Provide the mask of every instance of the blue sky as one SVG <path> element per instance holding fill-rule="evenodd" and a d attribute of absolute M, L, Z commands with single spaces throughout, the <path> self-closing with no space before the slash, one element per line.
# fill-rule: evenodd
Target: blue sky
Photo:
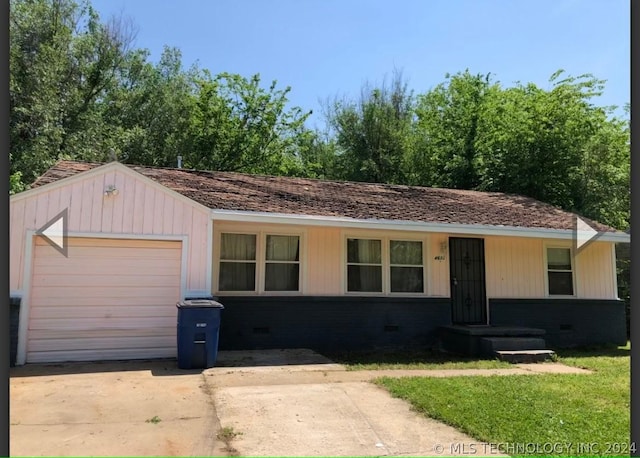
<path fill-rule="evenodd" d="M 150 49 L 152 60 L 157 61 L 165 44 L 181 49 L 185 68 L 195 63 L 215 74 L 224 71 L 249 76 L 259 72 L 265 85 L 275 78 L 279 87 L 291 86 L 290 102 L 307 110 L 313 109 L 310 127 L 322 125 L 321 102 L 335 95 L 357 97 L 364 82 L 379 83 L 396 69 L 401 70 L 411 89 L 419 94 L 444 81 L 444 75 L 468 69 L 473 73 L 490 73 L 506 87 L 516 81 L 532 82 L 546 88 L 550 74 L 563 67 L 570 76 L 590 73 L 607 81 L 604 95 L 595 102 L 599 105 L 623 105 L 630 101 L 630 8 L 627 0 L 160 0 L 91 0 L 103 19 L 122 12 L 139 27 L 135 46 Z"/>

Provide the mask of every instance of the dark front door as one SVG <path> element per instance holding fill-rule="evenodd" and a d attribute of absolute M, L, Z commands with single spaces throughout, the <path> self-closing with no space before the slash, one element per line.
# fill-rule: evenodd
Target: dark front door
<path fill-rule="evenodd" d="M 452 312 L 452 320 L 454 324 L 487 324 L 486 313 L 485 272 L 484 247 L 484 240 L 477 238 L 449 238 L 450 275 Z"/>

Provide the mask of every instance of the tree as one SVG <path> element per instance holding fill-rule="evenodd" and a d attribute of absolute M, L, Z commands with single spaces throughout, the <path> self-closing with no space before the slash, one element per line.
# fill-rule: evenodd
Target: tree
<path fill-rule="evenodd" d="M 267 89 L 261 87 L 259 74 L 248 79 L 236 74 L 223 73 L 213 77 L 206 73 L 199 79 L 197 93 L 190 99 L 189 122 L 181 142 L 186 164 L 194 168 L 212 170 L 275 174 L 294 174 L 299 168 L 297 157 L 300 136 L 305 132 L 304 122 L 309 114 L 302 111 L 300 107 L 287 108 L 289 88 L 277 89 L 277 82 L 273 81 Z"/>
<path fill-rule="evenodd" d="M 198 87 L 196 82 L 203 72 L 194 66 L 187 71 L 183 70 L 180 50 L 166 46 L 158 63 L 154 65 L 148 61 L 148 50 L 136 50 L 118 71 L 117 83 L 99 104 L 105 121 L 116 134 L 112 136 L 109 146 L 123 162 L 153 166 L 176 166 L 177 156 L 184 154 L 184 132 L 189 129 L 191 100 L 197 93 Z"/>
<path fill-rule="evenodd" d="M 464 189 L 475 189 L 479 184 L 478 174 L 479 160 L 475 145 L 481 113 L 486 96 L 492 86 L 490 75 L 473 75 L 467 70 L 453 75 L 446 74 L 446 81 L 425 93 L 418 95 L 416 109 L 417 121 L 415 125 L 416 145 L 411 160 L 413 167 L 410 180 L 413 184 Z"/>
<path fill-rule="evenodd" d="M 601 93 L 604 82 L 589 75 L 559 79 L 563 72 L 558 70 L 550 79 L 552 86 L 550 90 L 544 90 L 533 84 L 519 84 L 512 88 L 493 87 L 487 94 L 479 120 L 475 146 L 479 158 L 478 163 L 479 189 L 516 193 L 531 197 L 623 229 L 628 222 L 629 156 L 628 133 L 624 122 L 610 117 L 610 110 L 595 106 L 589 101 Z"/>
<path fill-rule="evenodd" d="M 90 160 L 104 158 L 106 153 L 101 148 L 101 139 L 105 133 L 104 125 L 95 109 L 95 102 L 103 96 L 113 82 L 116 70 L 123 63 L 135 31 L 123 19 L 114 19 L 106 23 L 101 23 L 97 14 L 86 0 L 78 4 L 71 0 L 12 0 L 10 18 L 10 154 L 12 182 L 15 190 L 32 181 L 57 160 L 62 157 L 73 157 Z"/>
<path fill-rule="evenodd" d="M 359 100 L 355 101 L 347 99 L 333 101 L 325 105 L 325 116 L 334 136 L 338 151 L 337 159 L 342 178 L 355 181 L 401 183 L 405 181 L 406 160 L 411 146 L 411 128 L 413 116 L 413 95 L 401 73 L 396 71 L 389 87 L 384 81 L 378 88 L 367 84 L 362 88 Z"/>

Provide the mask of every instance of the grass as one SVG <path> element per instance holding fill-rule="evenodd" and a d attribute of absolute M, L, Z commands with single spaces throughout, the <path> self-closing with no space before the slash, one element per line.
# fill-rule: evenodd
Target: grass
<path fill-rule="evenodd" d="M 345 365 L 348 370 L 370 370 L 393 369 L 482 369 L 505 368 L 513 367 L 510 363 L 494 360 L 487 360 L 468 358 L 444 354 L 426 349 L 419 350 L 400 351 L 396 350 L 363 352 L 345 352 L 324 354 L 333 361 Z"/>
<path fill-rule="evenodd" d="M 395 396 L 409 401 L 417 411 L 455 427 L 480 441 L 501 445 L 503 452 L 514 455 L 629 455 L 630 405 L 630 352 L 628 346 L 605 350 L 559 352 L 558 362 L 592 370 L 594 374 L 559 374 L 476 377 L 426 378 L 414 377 L 377 379 L 377 383 L 385 387 Z"/>
<path fill-rule="evenodd" d="M 236 437 L 241 435 L 244 433 L 237 431 L 235 431 L 233 427 L 229 426 L 225 426 L 220 429 L 216 437 L 226 445 L 224 449 L 229 455 L 234 456 L 238 456 L 238 451 L 233 447 L 232 442 Z"/>
<path fill-rule="evenodd" d="M 161 420 L 158 416 L 155 416 L 149 419 L 145 420 L 145 422 L 155 424 L 157 424 L 162 421 Z"/>

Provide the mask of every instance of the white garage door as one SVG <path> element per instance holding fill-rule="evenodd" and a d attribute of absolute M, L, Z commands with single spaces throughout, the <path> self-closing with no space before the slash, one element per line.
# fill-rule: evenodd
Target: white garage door
<path fill-rule="evenodd" d="M 176 303 L 180 297 L 181 259 L 181 242 L 87 238 L 68 238 L 68 258 L 63 256 L 40 237 L 36 237 L 34 256 L 26 362 L 52 362 L 176 357 Z"/>

